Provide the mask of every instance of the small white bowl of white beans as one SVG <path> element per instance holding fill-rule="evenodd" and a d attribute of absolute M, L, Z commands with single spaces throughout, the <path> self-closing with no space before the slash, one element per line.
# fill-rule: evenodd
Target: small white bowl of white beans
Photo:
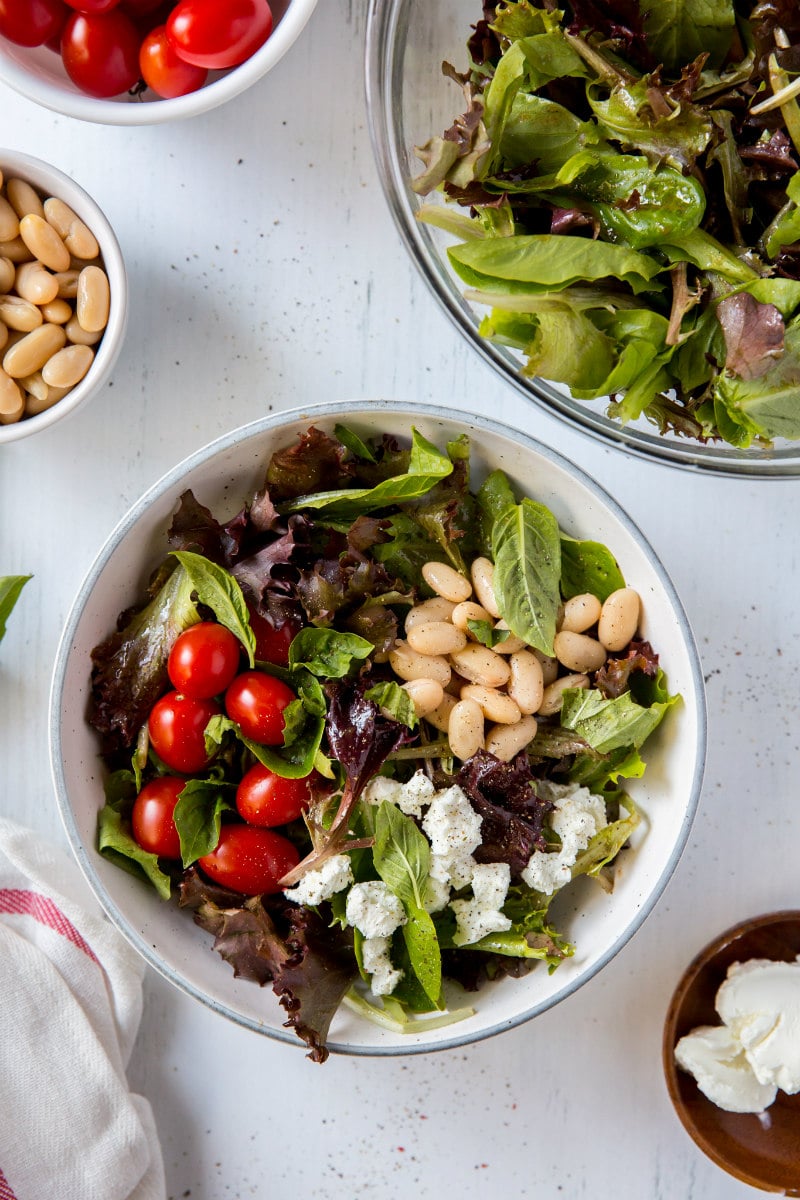
<path fill-rule="evenodd" d="M 12 150 L 0 149 L 0 444 L 29 436 L 68 416 L 106 384 L 120 351 L 127 321 L 127 280 L 122 254 L 114 231 L 99 206 L 74 180 L 50 164 Z"/>

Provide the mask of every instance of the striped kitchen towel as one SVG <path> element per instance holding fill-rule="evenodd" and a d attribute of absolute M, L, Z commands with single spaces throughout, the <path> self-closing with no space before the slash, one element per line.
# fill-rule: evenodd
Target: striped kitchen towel
<path fill-rule="evenodd" d="M 165 1185 L 161 1152 L 149 1103 L 129 1090 L 125 1072 L 141 1016 L 143 962 L 102 913 L 76 865 L 64 853 L 13 822 L 0 817 L 0 1200 L 165 1200 Z"/>

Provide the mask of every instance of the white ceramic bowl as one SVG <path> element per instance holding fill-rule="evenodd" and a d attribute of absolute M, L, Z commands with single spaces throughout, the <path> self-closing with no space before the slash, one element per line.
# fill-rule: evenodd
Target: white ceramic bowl
<path fill-rule="evenodd" d="M 141 498 L 108 539 L 83 583 L 66 624 L 55 665 L 50 714 L 51 762 L 60 808 L 71 845 L 88 880 L 108 914 L 149 963 L 186 992 L 243 1025 L 286 1042 L 301 1044 L 283 1025 L 285 1014 L 270 990 L 235 978 L 187 913 L 159 900 L 154 890 L 103 859 L 94 848 L 97 814 L 104 801 L 97 738 L 84 720 L 90 689 L 90 650 L 114 628 L 118 613 L 140 597 L 149 573 L 165 554 L 165 532 L 180 495 L 187 487 L 220 518 L 233 515 L 262 482 L 266 461 L 273 449 L 290 444 L 311 424 L 329 432 L 340 421 L 364 434 L 390 433 L 407 438 L 412 425 L 440 445 L 466 431 L 472 442 L 473 486 L 489 470 L 501 466 L 519 487 L 549 506 L 567 533 L 606 542 L 616 556 L 627 581 L 641 593 L 645 615 L 643 633 L 656 645 L 671 688 L 684 696 L 646 746 L 647 772 L 629 788 L 646 813 L 610 895 L 590 881 L 580 880 L 554 911 L 558 924 L 576 944 L 576 953 L 550 976 L 542 966 L 519 980 L 503 980 L 474 996 L 475 1016 L 427 1033 L 397 1035 L 341 1009 L 330 1030 L 329 1046 L 333 1052 L 386 1055 L 422 1052 L 465 1044 L 516 1026 L 569 996 L 606 964 L 634 934 L 654 906 L 675 867 L 689 832 L 700 790 L 706 735 L 703 682 L 696 649 L 682 606 L 658 558 L 631 520 L 596 483 L 553 451 L 521 433 L 479 417 L 459 421 L 444 409 L 423 405 L 356 401 L 295 410 L 263 419 L 225 435 L 174 468 Z"/>
<path fill-rule="evenodd" d="M 0 425 L 0 444 L 26 437 L 49 427 L 74 412 L 103 387 L 108 379 L 122 347 L 128 318 L 128 294 L 126 269 L 117 237 L 102 210 L 87 192 L 69 176 L 50 164 L 17 151 L 0 148 L 0 168 L 5 179 L 17 177 L 29 182 L 44 198 L 54 196 L 64 201 L 93 232 L 100 247 L 102 263 L 109 280 L 110 298 L 109 319 L 101 340 L 95 347 L 94 361 L 86 375 L 66 396 L 44 412 L 8 425 Z"/>
<path fill-rule="evenodd" d="M 110 99 L 98 99 L 81 92 L 68 77 L 58 54 L 45 47 L 25 48 L 0 37 L 0 79 L 26 97 L 53 111 L 83 120 L 112 125 L 143 125 L 190 117 L 210 110 L 238 95 L 267 73 L 287 52 L 301 32 L 317 4 L 317 0 L 275 0 L 271 5 L 274 21 L 273 31 L 265 44 L 243 64 L 226 72 L 212 72 L 203 88 L 188 95 L 171 99 L 159 99 L 149 88 L 143 95 L 135 97 L 126 94 Z"/>

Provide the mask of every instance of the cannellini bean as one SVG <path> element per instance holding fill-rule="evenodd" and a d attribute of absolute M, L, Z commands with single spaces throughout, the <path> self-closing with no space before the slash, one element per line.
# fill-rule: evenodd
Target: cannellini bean
<path fill-rule="evenodd" d="M 479 705 L 472 699 L 464 699 L 455 703 L 450 714 L 448 729 L 448 740 L 454 756 L 464 761 L 470 758 L 484 745 L 484 715 Z"/>
<path fill-rule="evenodd" d="M 502 641 L 500 641 L 493 647 L 497 653 L 508 655 L 513 654 L 527 646 L 527 643 L 521 638 L 512 633 Z M 509 627 L 506 621 L 502 619 L 495 624 L 495 630 L 503 630 L 508 631 Z"/>
<path fill-rule="evenodd" d="M 64 326 L 68 341 L 74 344 L 88 347 L 96 344 L 102 338 L 102 331 L 96 332 L 90 332 L 83 329 L 76 315 L 72 313 Z"/>
<path fill-rule="evenodd" d="M 38 260 L 17 265 L 15 276 L 15 289 L 18 295 L 36 305 L 41 306 L 56 299 L 58 291 L 58 283 L 52 273 L 47 271 Z"/>
<path fill-rule="evenodd" d="M 510 697 L 514 700 L 522 714 L 529 715 L 538 711 L 542 701 L 544 689 L 544 680 L 542 666 L 536 655 L 527 649 L 513 653 L 509 659 L 510 677 L 507 690 Z"/>
<path fill-rule="evenodd" d="M 560 627 L 561 631 L 582 633 L 598 622 L 601 610 L 601 603 L 597 596 L 590 593 L 584 593 L 572 597 L 565 602 Z"/>
<path fill-rule="evenodd" d="M 22 218 L 19 224 L 19 235 L 36 259 L 55 272 L 64 271 L 70 267 L 70 254 L 62 239 L 54 228 L 44 218 L 32 213 Z"/>
<path fill-rule="evenodd" d="M 495 596 L 493 584 L 494 574 L 494 565 L 488 558 L 480 557 L 474 560 L 471 566 L 471 574 L 472 584 L 479 603 L 495 618 L 500 618 L 500 613 Z"/>
<path fill-rule="evenodd" d="M 468 600 L 472 593 L 472 587 L 469 581 L 455 569 L 447 564 L 436 562 L 428 562 L 423 565 L 421 572 L 424 580 L 433 591 L 456 604 Z"/>
<path fill-rule="evenodd" d="M 5 354 L 3 360 L 3 368 L 13 379 L 28 376 L 41 369 L 44 365 L 65 343 L 66 337 L 63 327 L 47 323 L 27 334 L 9 350 Z"/>
<path fill-rule="evenodd" d="M 67 301 L 57 296 L 55 299 L 48 303 L 40 306 L 42 315 L 45 320 L 53 323 L 66 325 L 73 316 L 73 309 Z M 75 322 L 77 325 L 77 318 Z"/>
<path fill-rule="evenodd" d="M 15 279 L 15 264 L 9 259 L 4 257 L 0 259 L 0 293 L 6 293 L 13 287 Z"/>
<path fill-rule="evenodd" d="M 68 394 L 72 389 L 71 387 L 59 388 L 49 387 L 46 396 L 41 400 L 29 393 L 26 399 L 25 408 L 25 416 L 34 416 L 50 408 Z"/>
<path fill-rule="evenodd" d="M 535 717 L 529 715 L 524 717 L 514 725 L 494 725 L 487 733 L 484 745 L 487 752 L 504 761 L 510 761 L 530 743 L 536 734 L 538 725 Z"/>
<path fill-rule="evenodd" d="M 45 218 L 60 236 L 71 255 L 83 260 L 91 260 L 99 256 L 99 246 L 92 232 L 65 202 L 55 197 L 49 197 L 43 204 Z"/>
<path fill-rule="evenodd" d="M 433 678 L 444 687 L 450 682 L 451 666 L 443 656 L 425 655 L 413 650 L 406 641 L 398 640 L 389 655 L 389 662 L 396 674 L 402 679 L 408 681 L 421 678 Z"/>
<path fill-rule="evenodd" d="M 588 676 L 582 673 L 575 673 L 562 676 L 544 688 L 542 701 L 538 710 L 539 716 L 550 716 L 560 711 L 563 700 L 563 691 L 572 688 L 587 688 L 589 684 Z"/>
<path fill-rule="evenodd" d="M 484 608 L 473 601 L 466 600 L 454 607 L 451 616 L 452 623 L 471 637 L 468 626 L 468 621 L 492 621 L 491 614 Z"/>
<path fill-rule="evenodd" d="M 5 425 L 17 422 L 22 416 L 25 409 L 25 400 L 23 391 L 18 385 L 4 370 L 0 368 L 0 424 Z"/>
<path fill-rule="evenodd" d="M 26 299 L 12 295 L 0 296 L 0 318 L 8 328 L 22 332 L 27 333 L 35 329 L 42 324 L 42 314 L 38 307 Z"/>
<path fill-rule="evenodd" d="M 445 656 L 464 647 L 467 642 L 466 635 L 452 624 L 444 621 L 423 621 L 412 626 L 407 632 L 407 640 L 412 649 L 424 655 L 440 655 Z"/>
<path fill-rule="evenodd" d="M 406 616 L 404 625 L 406 632 L 415 624 L 421 621 L 446 621 L 451 619 L 451 615 L 455 607 L 454 603 L 438 595 L 411 608 Z"/>
<path fill-rule="evenodd" d="M 622 650 L 636 634 L 639 621 L 641 604 L 639 595 L 634 589 L 626 587 L 611 593 L 603 603 L 598 624 L 598 638 L 606 649 L 612 651 Z"/>
<path fill-rule="evenodd" d="M 102 268 L 89 265 L 79 273 L 76 300 L 76 313 L 82 328 L 90 332 L 96 332 L 104 329 L 108 321 L 110 305 L 110 294 L 108 278 Z"/>
<path fill-rule="evenodd" d="M 10 203 L 4 196 L 0 195 L 0 241 L 5 242 L 13 241 L 19 234 L 19 218 Z"/>
<path fill-rule="evenodd" d="M 49 388 L 40 371 L 36 371 L 32 375 L 21 378 L 17 381 L 24 391 L 40 402 L 44 402 L 48 398 Z"/>
<path fill-rule="evenodd" d="M 478 704 L 487 720 L 501 724 L 516 724 L 520 719 L 522 714 L 518 705 L 508 694 L 498 689 L 486 687 L 476 684 L 469 684 L 462 687 L 460 695 L 462 699 L 472 699 Z"/>
<path fill-rule="evenodd" d="M 448 731 L 450 715 L 457 702 L 457 698 L 444 691 L 441 703 L 434 709 L 427 713 L 425 719 L 438 730 L 446 734 Z"/>
<path fill-rule="evenodd" d="M 58 283 L 58 297 L 65 299 L 72 299 L 76 298 L 78 289 L 78 282 L 80 271 L 72 268 L 67 270 L 54 273 Z"/>
<path fill-rule="evenodd" d="M 94 359 L 94 352 L 89 346 L 79 345 L 69 345 L 57 351 L 41 368 L 42 376 L 48 386 L 63 388 L 73 387 L 82 380 L 90 368 Z M 59 330 L 62 326 L 53 326 Z"/>
<path fill-rule="evenodd" d="M 13 239 L 8 241 L 0 241 L 0 257 L 5 257 L 9 259 L 14 263 L 18 263 L 32 260 L 35 256 L 30 250 L 21 237 L 18 236 Z"/>
<path fill-rule="evenodd" d="M 9 178 L 6 183 L 6 194 L 10 203 L 18 217 L 21 218 L 30 213 L 44 217 L 44 206 L 37 192 L 27 181 L 17 178 Z"/>
<path fill-rule="evenodd" d="M 402 686 L 411 698 L 417 717 L 426 717 L 442 704 L 444 693 L 441 683 L 436 680 L 428 678 L 419 678 L 405 682 Z"/>
<path fill-rule="evenodd" d="M 606 660 L 606 650 L 598 640 L 585 634 L 562 630 L 555 635 L 554 646 L 556 657 L 569 671 L 586 673 L 598 670 Z"/>
<path fill-rule="evenodd" d="M 489 648 L 477 643 L 470 643 L 460 650 L 451 653 L 450 660 L 453 667 L 470 682 L 480 684 L 487 687 L 501 687 L 507 682 L 510 675 L 510 669 L 507 662 L 499 655 Z"/>
<path fill-rule="evenodd" d="M 535 654 L 542 667 L 544 685 L 546 686 L 553 682 L 557 677 L 559 668 L 557 659 L 546 655 L 537 649 L 531 651 Z"/>

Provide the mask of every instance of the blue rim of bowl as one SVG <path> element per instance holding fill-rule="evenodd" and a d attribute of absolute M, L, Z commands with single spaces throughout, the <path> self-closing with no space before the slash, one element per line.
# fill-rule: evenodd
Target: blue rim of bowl
<path fill-rule="evenodd" d="M 402 107 L 396 86 L 401 79 L 408 31 L 409 0 L 368 0 L 365 46 L 365 87 L 369 134 L 382 188 L 399 233 L 419 273 L 452 322 L 483 359 L 529 401 L 552 417 L 559 417 L 600 442 L 649 461 L 654 460 L 670 466 L 736 478 L 782 479 L 800 476 L 800 444 L 785 443 L 776 449 L 744 451 L 711 442 L 704 446 L 690 440 L 672 439 L 620 424 L 564 394 L 543 379 L 525 379 L 512 352 L 487 341 L 478 332 L 474 309 L 461 296 L 445 266 L 437 262 L 430 229 L 416 220 L 415 212 L 420 203 L 410 187 L 409 146 L 403 130 Z"/>
<path fill-rule="evenodd" d="M 94 861 L 80 837 L 69 802 L 62 763 L 61 700 L 69 656 L 79 620 L 98 578 L 118 545 L 154 501 L 179 484 L 186 474 L 213 456 L 268 430 L 278 429 L 294 421 L 350 415 L 361 407 L 376 412 L 417 414 L 435 420 L 452 421 L 459 418 L 450 410 L 429 404 L 382 400 L 349 400 L 292 408 L 238 427 L 196 451 L 168 471 L 142 495 L 112 531 L 85 576 L 66 621 L 57 650 L 49 701 L 49 740 L 51 772 L 62 822 L 77 862 L 110 920 L 150 965 L 177 988 L 237 1024 L 290 1045 L 304 1046 L 293 1032 L 267 1027 L 206 995 L 171 968 L 116 907 L 96 871 Z M 331 1053 L 363 1057 L 391 1057 L 451 1050 L 492 1037 L 523 1024 L 567 998 L 601 970 L 633 937 L 658 902 L 683 853 L 697 809 L 704 773 L 707 744 L 707 720 L 704 683 L 699 655 L 689 621 L 671 578 L 645 536 L 624 509 L 592 477 L 562 455 L 520 431 L 492 419 L 469 414 L 464 416 L 465 432 L 490 433 L 521 445 L 572 475 L 609 510 L 636 541 L 650 554 L 652 565 L 674 611 L 688 653 L 697 705 L 697 749 L 690 795 L 678 838 L 654 889 L 616 940 L 588 971 L 545 1000 L 479 1033 L 455 1034 L 433 1046 L 413 1044 L 367 1047 L 328 1042 Z"/>

